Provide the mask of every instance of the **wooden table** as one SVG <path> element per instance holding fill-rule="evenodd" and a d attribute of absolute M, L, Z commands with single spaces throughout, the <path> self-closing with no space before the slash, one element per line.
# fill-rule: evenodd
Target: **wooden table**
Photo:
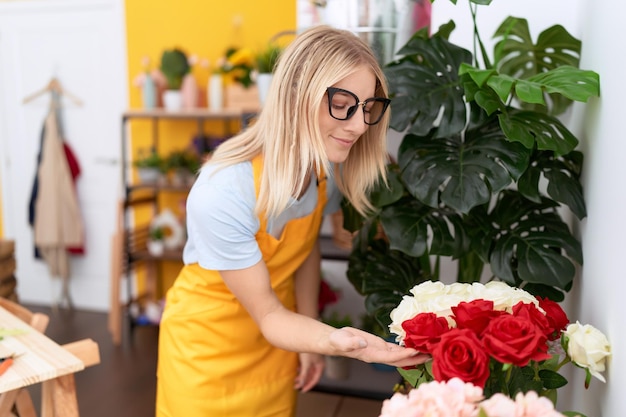
<path fill-rule="evenodd" d="M 16 335 L 4 337 L 0 342 L 0 358 L 12 354 L 17 355 L 12 366 L 0 377 L 0 415 L 5 415 L 16 401 L 20 392 L 20 388 L 42 382 L 42 404 L 41 417 L 48 417 L 59 416 L 78 417 L 78 410 L 73 373 L 83 370 L 85 366 L 84 362 L 68 350 L 34 329 L 0 306 L 0 328 L 7 329 L 21 329 L 23 333 Z"/>

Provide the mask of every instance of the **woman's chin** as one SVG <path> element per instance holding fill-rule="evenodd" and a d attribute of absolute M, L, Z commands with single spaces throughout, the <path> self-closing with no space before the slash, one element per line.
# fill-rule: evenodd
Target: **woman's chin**
<path fill-rule="evenodd" d="M 335 150 L 330 152 L 327 152 L 328 160 L 332 163 L 344 163 L 347 158 L 349 154 L 349 148 L 348 150 L 338 151 Z"/>

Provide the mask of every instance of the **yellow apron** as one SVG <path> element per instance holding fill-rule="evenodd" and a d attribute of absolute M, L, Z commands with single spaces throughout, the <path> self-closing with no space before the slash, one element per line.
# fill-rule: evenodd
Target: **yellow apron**
<path fill-rule="evenodd" d="M 294 386 L 298 363 L 298 354 L 273 347 L 265 339 L 249 314 L 224 284 L 219 272 L 206 270 L 195 264 L 184 266 L 171 289 L 167 292 L 166 305 L 160 327 L 156 416 L 161 417 L 228 417 L 293 416 L 295 411 L 296 393 Z M 326 198 L 326 181 L 320 180 L 318 186 L 318 200 L 316 208 L 310 215 L 287 222 L 279 241 L 268 233 L 266 216 L 260 216 L 260 226 L 256 238 L 270 274 L 272 288 L 286 308 L 295 311 L 295 303 L 293 274 L 308 256 L 317 240 Z M 260 175 L 263 168 L 262 159 L 258 157 L 252 160 L 257 196 L 259 191 Z"/>

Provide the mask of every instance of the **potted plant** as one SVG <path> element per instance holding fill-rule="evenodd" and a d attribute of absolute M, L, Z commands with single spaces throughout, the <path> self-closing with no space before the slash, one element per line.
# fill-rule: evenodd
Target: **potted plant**
<path fill-rule="evenodd" d="M 162 53 L 160 66 L 160 70 L 165 78 L 166 82 L 166 89 L 163 94 L 163 99 L 164 105 L 167 109 L 178 110 L 182 107 L 182 101 L 180 91 L 184 79 L 190 72 L 191 68 L 187 56 L 180 48 L 175 48 L 170 50 L 166 50 Z"/>
<path fill-rule="evenodd" d="M 183 151 L 175 151 L 169 154 L 165 161 L 165 165 L 167 169 L 173 171 L 172 182 L 173 185 L 178 186 L 191 185 L 195 179 L 195 176 L 201 165 L 200 160 L 196 155 L 190 152 L 182 150 Z"/>
<path fill-rule="evenodd" d="M 348 277 L 358 291 L 366 296 L 366 306 L 385 326 L 390 322 L 389 314 L 408 290 L 421 281 L 439 279 L 441 259 L 457 260 L 456 282 L 475 282 L 488 275 L 489 279 L 499 279 L 537 295 L 560 301 L 571 288 L 577 265 L 583 263 L 581 246 L 564 219 L 568 211 L 580 219 L 587 216 L 580 179 L 583 156 L 576 148 L 578 140 L 557 117 L 574 101 L 584 102 L 599 93 L 599 77 L 595 72 L 578 69 L 581 43 L 558 24 L 542 32 L 535 43 L 532 39 L 525 19 L 508 17 L 495 32 L 495 51 L 489 57 L 476 26 L 476 14 L 483 0 L 471 0 L 475 43 L 480 50 L 472 53 L 448 41 L 454 22 L 444 25 L 431 37 L 426 30 L 418 31 L 398 53 L 400 58 L 385 67 L 393 101 L 391 128 L 405 133 L 398 152 L 398 162 L 388 166 L 388 187 L 381 183 L 372 195 L 375 212 L 367 219 L 359 218 L 347 204 L 344 208 L 345 229 L 357 231 L 349 264 Z M 384 238 L 375 237 L 379 229 L 383 230 Z"/>
<path fill-rule="evenodd" d="M 267 93 L 272 80 L 274 67 L 283 48 L 277 44 L 269 43 L 266 47 L 257 53 L 255 59 L 257 76 L 256 77 L 256 82 L 258 87 L 260 104 L 263 105 L 267 96 Z"/>
<path fill-rule="evenodd" d="M 159 226 L 149 227 L 149 237 L 147 243 L 147 247 L 148 251 L 151 255 L 156 257 L 160 256 L 164 253 L 165 247 L 164 241 L 165 237 L 165 232 L 163 228 Z"/>
<path fill-rule="evenodd" d="M 166 170 L 164 159 L 158 154 L 154 148 L 152 148 L 148 151 L 140 150 L 138 159 L 135 160 L 133 164 L 137 168 L 140 181 L 147 184 L 153 184 L 161 182 L 164 178 L 164 174 Z"/>

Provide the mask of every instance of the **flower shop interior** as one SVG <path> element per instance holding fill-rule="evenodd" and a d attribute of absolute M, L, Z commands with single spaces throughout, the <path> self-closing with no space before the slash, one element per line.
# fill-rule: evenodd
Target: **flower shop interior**
<path fill-rule="evenodd" d="M 186 194 L 203 157 L 250 123 L 263 107 L 267 53 L 279 53 L 303 28 L 322 23 L 351 30 L 369 42 L 385 69 L 392 96 L 391 112 L 417 101 L 403 101 L 400 82 L 404 64 L 399 51 L 419 29 L 428 26 L 427 37 L 452 20 L 455 26 L 447 40 L 481 57 L 467 65 L 487 62 L 497 40 L 510 35 L 522 43 L 526 34 L 540 46 L 559 36 L 568 45 L 552 48 L 541 58 L 546 69 L 552 67 L 551 53 L 578 47 L 576 62 L 585 87 L 578 90 L 547 80 L 515 84 L 516 99 L 501 101 L 512 107 L 516 100 L 536 105 L 532 89 L 563 95 L 574 102 L 544 130 L 572 146 L 565 150 L 537 140 L 535 152 L 550 150 L 558 157 L 575 150 L 577 156 L 567 161 L 585 166 L 579 172 L 580 192 L 577 199 L 562 192 L 571 176 L 543 176 L 543 195 L 553 194 L 569 232 L 562 242 L 566 258 L 528 246 L 527 257 L 535 257 L 526 274 L 554 273 L 564 299 L 558 301 L 572 323 L 591 323 L 611 341 L 605 352 L 586 351 L 587 364 L 566 353 L 576 366 L 561 370 L 568 383 L 560 387 L 556 410 L 574 410 L 588 417 L 616 417 L 626 415 L 626 401 L 619 388 L 626 372 L 618 307 L 626 276 L 620 267 L 626 223 L 621 207 L 626 206 L 626 165 L 620 159 L 626 152 L 618 124 L 624 116 L 621 103 L 626 87 L 615 76 L 626 62 L 622 51 L 624 4 L 608 0 L 436 0 L 295 0 L 217 1 L 181 0 L 174 2 L 140 0 L 0 0 L 0 287 L 3 297 L 50 318 L 46 334 L 55 348 L 80 339 L 93 341 L 92 356 L 77 352 L 85 369 L 70 373 L 72 398 L 78 403 L 72 415 L 154 416 L 157 333 L 163 297 L 182 265 L 180 254 L 185 241 L 184 214 Z M 330 361 L 317 389 L 299 396 L 298 416 L 377 416 L 402 378 L 398 369 L 350 360 L 345 369 L 331 370 Z M 350 276 L 353 234 L 344 229 L 341 213 L 325 219 L 322 228 L 322 319 L 331 325 L 363 327 L 371 320 L 364 293 Z M 35 233 L 42 218 L 37 203 L 49 186 L 66 187 L 52 192 L 68 196 L 75 239 L 56 261 L 37 252 Z M 44 139 L 54 129 L 69 167 L 63 175 L 53 171 L 42 175 Z M 429 131 L 399 123 L 394 130 L 393 116 L 388 136 L 389 156 L 403 165 L 404 129 L 423 136 Z M 480 77 L 493 77 L 483 84 L 500 93 L 505 83 L 511 91 L 512 78 L 461 67 L 478 86 Z M 459 278 L 458 270 L 467 266 L 449 256 L 436 264 L 440 281 L 450 284 Z M 3 385 L 0 373 L 0 411 L 12 415 L 33 415 L 11 410 L 20 386 Z M 26 390 L 45 415 L 47 385 L 33 384 Z M 527 22 L 527 31 L 500 24 L 510 15 Z M 498 273 L 494 259 L 481 273 L 485 281 Z M 446 111 L 437 109 L 432 127 L 444 123 Z M 156 178 L 143 179 L 142 168 L 157 168 Z M 474 100 L 487 111 L 489 98 L 476 93 Z M 540 35 L 546 28 L 562 26 L 574 39 L 561 35 L 560 29 Z M 506 132 L 505 111 L 493 105 Z M 179 94 L 174 99 L 165 94 L 176 83 Z M 529 128 L 532 144 L 542 133 Z M 584 90 L 597 74 L 595 91 Z M 476 43 L 475 28 L 481 30 L 481 44 Z M 559 280 L 564 268 L 572 277 Z M 599 370 L 606 382 L 594 379 Z"/>

